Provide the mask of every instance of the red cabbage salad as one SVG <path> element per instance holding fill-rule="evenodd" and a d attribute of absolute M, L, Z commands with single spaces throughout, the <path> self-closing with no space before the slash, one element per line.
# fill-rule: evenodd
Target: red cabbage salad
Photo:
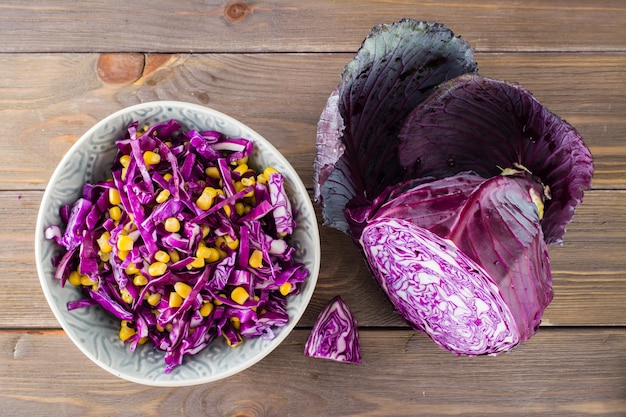
<path fill-rule="evenodd" d="M 552 278 L 547 244 L 562 244 L 566 228 L 592 182 L 593 157 L 576 129 L 540 104 L 538 100 L 520 85 L 479 75 L 470 45 L 441 24 L 404 19 L 397 22 L 375 26 L 363 42 L 355 58 L 345 66 L 339 85 L 332 91 L 318 123 L 314 175 L 315 199 L 321 208 L 324 224 L 347 233 L 359 248 L 376 281 L 402 318 L 416 329 L 427 334 L 438 345 L 457 354 L 482 355 L 508 351 L 536 334 L 544 311 L 553 298 Z"/>
<path fill-rule="evenodd" d="M 120 338 L 133 352 L 139 344 L 151 342 L 154 348 L 165 352 L 165 373 L 182 363 L 184 355 L 194 355 L 220 336 L 233 348 L 252 337 L 274 338 L 276 329 L 286 325 L 289 319 L 286 308 L 289 296 L 297 294 L 309 271 L 292 257 L 295 249 L 287 242 L 296 225 L 281 173 L 268 166 L 258 173 L 247 164 L 254 142 L 243 138 L 232 138 L 216 131 L 185 130 L 175 119 L 140 128 L 137 121 L 130 123 L 124 137 L 116 141 L 117 152 L 111 168 L 111 178 L 94 184 L 85 184 L 80 199 L 61 208 L 61 225 L 49 226 L 45 232 L 46 238 L 55 240 L 62 248 L 61 254 L 54 260 L 55 276 L 63 287 L 68 283 L 81 289 L 84 298 L 67 303 L 68 310 L 98 305 L 120 320 Z"/>

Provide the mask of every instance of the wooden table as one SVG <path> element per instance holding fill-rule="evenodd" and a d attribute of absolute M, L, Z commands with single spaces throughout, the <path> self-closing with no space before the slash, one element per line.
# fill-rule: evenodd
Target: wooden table
<path fill-rule="evenodd" d="M 0 328 L 0 416 L 478 416 L 626 416 L 626 3 L 620 0 L 559 0 L 452 2 L 363 0 L 257 1 L 231 3 L 210 0 L 121 2 L 109 0 L 80 2 L 12 0 L 0 3 Z M 56 164 L 80 135 L 99 119 L 127 105 L 158 99 L 174 99 L 203 104 L 238 117 L 266 137 L 290 159 L 311 191 L 317 119 L 331 90 L 337 85 L 343 66 L 351 59 L 372 26 L 406 17 L 444 23 L 474 46 L 481 74 L 523 84 L 544 104 L 579 129 L 595 157 L 596 177 L 566 234 L 564 246 L 551 248 L 555 295 L 538 335 L 509 354 L 496 357 L 458 357 L 435 346 L 428 338 L 409 329 L 392 310 L 373 281 L 357 251 L 346 236 L 326 227 L 322 228 L 323 263 L 314 299 L 297 328 L 278 349 L 249 370 L 221 382 L 186 388 L 154 388 L 127 382 L 108 374 L 83 356 L 61 329 L 44 299 L 35 270 L 33 247 L 35 220 L 42 194 Z M 360 324 L 363 365 L 350 365 L 304 357 L 303 347 L 315 317 L 324 304 L 339 293 L 352 308 Z"/>

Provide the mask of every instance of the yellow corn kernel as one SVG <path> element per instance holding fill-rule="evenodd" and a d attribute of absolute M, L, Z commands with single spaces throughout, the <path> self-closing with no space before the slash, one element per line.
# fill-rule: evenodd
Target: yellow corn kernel
<path fill-rule="evenodd" d="M 230 235 L 225 235 L 224 238 L 224 242 L 228 248 L 229 247 L 231 250 L 235 250 L 237 249 L 239 245 L 239 241 L 237 238 L 233 239 Z"/>
<path fill-rule="evenodd" d="M 239 318 L 237 317 L 232 317 L 230 320 L 230 322 L 232 326 L 235 330 L 239 330 L 241 325 L 241 322 Z"/>
<path fill-rule="evenodd" d="M 197 256 L 195 257 L 205 258 L 205 259 L 209 257 L 211 254 L 211 249 L 202 244 L 200 244 L 197 249 L 195 255 Z"/>
<path fill-rule="evenodd" d="M 140 270 L 137 268 L 135 264 L 131 262 L 128 265 L 124 270 L 127 275 L 133 275 L 139 273 Z"/>
<path fill-rule="evenodd" d="M 120 329 L 119 336 L 122 341 L 125 341 L 132 336 L 136 334 L 136 333 L 135 329 L 126 326 L 122 326 Z"/>
<path fill-rule="evenodd" d="M 220 293 L 220 294 L 217 295 L 221 298 L 216 298 L 213 300 L 213 304 L 216 306 L 219 306 L 223 304 L 222 300 L 220 299 L 225 297 L 225 295 Z"/>
<path fill-rule="evenodd" d="M 142 345 L 146 343 L 149 339 L 148 337 L 143 337 L 139 339 L 138 344 Z"/>
<path fill-rule="evenodd" d="M 255 183 L 256 182 L 254 177 L 245 177 L 240 180 L 241 184 L 245 187 L 249 187 L 254 185 Z"/>
<path fill-rule="evenodd" d="M 170 257 L 171 262 L 178 262 L 180 259 L 180 254 L 175 250 L 168 250 L 168 254 Z"/>
<path fill-rule="evenodd" d="M 289 282 L 286 282 L 279 287 L 279 292 L 284 296 L 288 295 L 290 293 L 292 286 Z"/>
<path fill-rule="evenodd" d="M 263 259 L 263 255 L 262 251 L 255 249 L 251 254 L 249 258 L 249 265 L 253 268 L 261 268 Z"/>
<path fill-rule="evenodd" d="M 174 288 L 175 292 L 183 298 L 187 298 L 191 292 L 193 288 L 189 285 L 183 282 L 177 282 L 174 284 Z"/>
<path fill-rule="evenodd" d="M 247 164 L 249 160 L 249 156 L 247 155 L 237 160 L 236 163 L 238 165 L 243 164 Z"/>
<path fill-rule="evenodd" d="M 156 261 L 163 262 L 161 263 L 166 263 L 170 261 L 170 256 L 166 251 L 160 250 L 156 252 L 154 256 Z"/>
<path fill-rule="evenodd" d="M 120 236 L 117 241 L 117 247 L 119 251 L 129 251 L 133 249 L 134 243 L 133 239 L 129 236 Z"/>
<path fill-rule="evenodd" d="M 164 226 L 165 230 L 171 233 L 175 233 L 179 231 L 181 227 L 180 222 L 176 217 L 168 217 L 164 222 Z"/>
<path fill-rule="evenodd" d="M 232 212 L 231 208 L 228 204 L 223 206 L 223 209 L 227 217 L 230 217 Z"/>
<path fill-rule="evenodd" d="M 148 271 L 149 275 L 153 276 L 159 276 L 163 275 L 166 271 L 167 270 L 167 266 L 166 264 L 162 262 L 156 261 L 149 266 Z"/>
<path fill-rule="evenodd" d="M 258 174 L 256 178 L 256 182 L 261 184 L 265 184 L 267 183 L 267 179 L 264 175 L 263 173 L 259 174 Z"/>
<path fill-rule="evenodd" d="M 163 189 L 157 194 L 156 198 L 156 202 L 159 203 L 164 203 L 169 198 L 171 194 L 169 190 L 167 189 Z"/>
<path fill-rule="evenodd" d="M 124 167 L 128 167 L 130 163 L 131 158 L 130 155 L 125 155 L 122 155 L 119 159 L 120 164 Z"/>
<path fill-rule="evenodd" d="M 247 164 L 246 163 L 242 163 L 237 166 L 237 167 L 233 169 L 233 172 L 238 174 L 241 175 L 248 171 L 249 168 Z"/>
<path fill-rule="evenodd" d="M 129 253 L 129 251 L 120 250 L 119 252 L 118 250 L 118 258 L 122 261 L 124 261 L 128 255 Z"/>
<path fill-rule="evenodd" d="M 203 256 L 202 256 L 205 260 L 206 262 L 211 263 L 215 262 L 219 260 L 220 260 L 220 253 L 216 248 L 210 247 L 205 247 L 206 250 L 201 251 Z"/>
<path fill-rule="evenodd" d="M 164 180 L 169 182 L 172 178 L 173 176 L 172 174 L 168 172 L 168 173 L 163 174 L 163 178 Z"/>
<path fill-rule="evenodd" d="M 105 253 L 101 251 L 98 251 L 98 253 L 99 257 L 102 262 L 109 262 L 111 253 Z"/>
<path fill-rule="evenodd" d="M 136 286 L 144 286 L 148 283 L 148 279 L 142 274 L 135 274 L 133 278 L 133 284 Z"/>
<path fill-rule="evenodd" d="M 72 285 L 77 286 L 81 285 L 81 276 L 79 272 L 77 271 L 72 271 L 69 276 L 68 279 L 68 280 Z"/>
<path fill-rule="evenodd" d="M 112 247 L 109 242 L 110 237 L 110 233 L 108 231 L 104 231 L 97 240 L 98 245 L 100 249 L 103 253 L 108 253 L 112 251 Z"/>
<path fill-rule="evenodd" d="M 214 197 L 206 193 L 202 193 L 198 198 L 196 201 L 196 205 L 202 210 L 208 210 L 213 204 Z"/>
<path fill-rule="evenodd" d="M 151 151 L 147 151 L 143 153 L 143 158 L 146 165 L 153 165 L 158 164 L 161 160 L 161 156 L 157 153 Z"/>
<path fill-rule="evenodd" d="M 210 226 L 206 225 L 202 225 L 202 237 L 205 238 L 208 236 L 211 230 Z"/>
<path fill-rule="evenodd" d="M 122 212 L 120 207 L 116 205 L 108 209 L 109 217 L 114 221 L 118 221 L 122 218 L 121 217 Z"/>
<path fill-rule="evenodd" d="M 159 293 L 154 293 L 149 295 L 146 301 L 152 306 L 156 306 L 161 300 L 161 294 Z"/>
<path fill-rule="evenodd" d="M 240 201 L 239 201 L 235 203 L 235 211 L 238 216 L 241 216 L 245 214 L 245 204 Z"/>
<path fill-rule="evenodd" d="M 126 288 L 120 290 L 120 293 L 122 300 L 128 304 L 132 304 L 134 300 L 133 296 L 132 296 Z"/>
<path fill-rule="evenodd" d="M 188 270 L 189 269 L 194 268 L 201 268 L 205 266 L 205 262 L 204 258 L 198 257 L 194 257 L 194 261 L 187 265 Z"/>
<path fill-rule="evenodd" d="M 124 180 L 126 176 L 127 172 L 127 167 L 123 167 L 121 171 L 121 179 Z"/>
<path fill-rule="evenodd" d="M 157 331 L 162 332 L 166 331 L 165 330 L 163 327 L 158 324 L 155 327 Z"/>
<path fill-rule="evenodd" d="M 241 287 L 237 287 L 232 290 L 232 291 L 230 295 L 230 298 L 235 302 L 241 305 L 243 305 L 249 298 L 249 294 L 245 288 Z"/>
<path fill-rule="evenodd" d="M 264 169 L 263 174 L 265 178 L 269 179 L 270 176 L 278 173 L 278 171 L 272 167 L 268 167 Z"/>
<path fill-rule="evenodd" d="M 214 304 L 210 302 L 204 302 L 199 311 L 202 317 L 207 317 L 211 314 L 214 309 Z"/>
<path fill-rule="evenodd" d="M 80 281 L 81 285 L 86 286 L 91 286 L 97 283 L 96 281 L 92 280 L 89 276 L 80 274 Z"/>
<path fill-rule="evenodd" d="M 109 201 L 111 205 L 117 205 L 121 203 L 121 199 L 120 194 L 118 190 L 114 188 L 109 188 L 108 195 Z"/>
<path fill-rule="evenodd" d="M 183 298 L 176 292 L 174 291 L 170 293 L 169 298 L 168 304 L 170 308 L 176 308 L 181 306 L 183 302 Z"/>
<path fill-rule="evenodd" d="M 219 179 L 220 177 L 219 169 L 215 166 L 210 166 L 205 169 L 205 174 L 210 178 L 215 179 Z"/>

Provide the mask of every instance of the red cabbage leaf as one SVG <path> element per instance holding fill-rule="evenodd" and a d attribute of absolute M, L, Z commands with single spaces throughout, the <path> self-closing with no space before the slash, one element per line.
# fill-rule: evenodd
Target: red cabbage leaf
<path fill-rule="evenodd" d="M 400 160 L 410 178 L 430 177 L 443 178 L 464 171 L 471 170 L 486 178 L 498 175 L 502 169 L 521 165 L 527 169 L 549 188 L 551 199 L 546 203 L 545 214 L 542 225 L 546 241 L 550 243 L 561 243 L 567 225 L 572 219 L 575 207 L 582 202 L 583 192 L 589 189 L 593 172 L 592 156 L 579 133 L 569 124 L 548 110 L 535 99 L 532 94 L 518 85 L 473 75 L 466 74 L 444 84 L 431 96 L 414 110 L 406 120 L 400 134 Z"/>
<path fill-rule="evenodd" d="M 356 56 L 344 69 L 340 84 L 329 98 L 318 125 L 317 146 L 315 165 L 315 198 L 321 205 L 324 223 L 348 233 L 348 226 L 343 214 L 343 209 L 352 198 L 360 194 L 372 199 L 386 187 L 395 183 L 403 177 L 403 170 L 398 162 L 397 145 L 397 135 L 402 123 L 411 110 L 428 96 L 437 85 L 463 73 L 477 71 L 472 50 L 465 41 L 456 36 L 443 25 L 406 19 L 393 24 L 376 26 L 366 38 Z"/>

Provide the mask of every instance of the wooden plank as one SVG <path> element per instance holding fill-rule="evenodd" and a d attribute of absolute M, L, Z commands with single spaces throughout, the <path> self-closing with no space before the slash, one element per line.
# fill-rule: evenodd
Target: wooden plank
<path fill-rule="evenodd" d="M 116 59 L 127 63 L 128 55 L 102 56 L 95 54 L 0 54 L 0 72 L 4 75 L 0 85 L 0 122 L 4 128 L 0 136 L 0 190 L 43 189 L 56 165 L 74 142 L 98 120 L 125 106 L 151 100 L 174 99 L 207 105 L 237 117 L 259 132 L 283 151 L 298 171 L 308 187 L 312 187 L 316 124 L 329 94 L 338 82 L 343 67 L 354 54 L 268 54 L 146 55 L 145 66 L 137 73 L 135 67 L 113 65 Z M 621 92 L 626 91 L 626 54 L 569 54 L 485 53 L 476 56 L 481 73 L 486 76 L 519 82 L 535 94 L 542 103 L 578 128 L 595 156 L 596 171 L 593 186 L 599 189 L 626 189 L 626 96 Z M 106 83 L 101 80 L 127 80 L 120 83 Z"/>
<path fill-rule="evenodd" d="M 143 415 L 295 416 L 350 415 L 387 417 L 393 409 L 393 416 L 528 416 L 623 416 L 626 409 L 626 334 L 625 328 L 605 329 L 583 329 L 551 328 L 541 330 L 535 337 L 509 354 L 495 357 L 458 357 L 437 347 L 423 335 L 408 331 L 364 330 L 360 331 L 363 361 L 359 366 L 305 357 L 302 353 L 308 330 L 297 330 L 269 356 L 248 370 L 222 381 L 194 387 L 172 388 L 154 388 L 127 382 L 110 375 L 89 361 L 62 332 L 0 332 L 0 400 L 13 417 L 39 415 L 39 410 L 46 409 L 47 415 L 81 416 L 90 415 Z"/>
<path fill-rule="evenodd" d="M 0 51 L 5 52 L 196 52 L 321 52 L 354 51 L 375 24 L 392 22 L 404 17 L 443 23 L 465 38 L 480 51 L 626 51 L 626 9 L 620 0 L 590 2 L 583 0 L 566 0 L 510 2 L 491 0 L 478 2 L 442 1 L 416 1 L 390 2 L 385 0 L 296 2 L 281 0 L 259 2 L 190 0 L 173 5 L 167 1 L 144 1 L 121 3 L 115 1 L 87 2 L 50 1 L 42 2 L 11 0 L 0 5 Z"/>
<path fill-rule="evenodd" d="M 550 250 L 554 281 L 555 297 L 544 316 L 544 325 L 581 325 L 626 325 L 626 224 L 626 212 L 615 207 L 626 207 L 626 191 L 590 191 L 568 228 L 563 246 L 551 246 Z M 35 191 L 22 192 L 0 192 L 0 198 L 4 203 L 0 208 L 0 290 L 4 296 L 0 307 L 0 328 L 51 328 L 59 327 L 45 300 L 38 281 L 34 262 L 33 245 L 35 220 L 42 193 Z M 310 306 L 300 323 L 301 326 L 311 326 L 320 310 L 333 296 L 340 294 L 351 307 L 362 326 L 382 326 L 405 327 L 376 285 L 357 249 L 348 237 L 333 229 L 321 226 L 322 262 L 318 285 Z"/>

